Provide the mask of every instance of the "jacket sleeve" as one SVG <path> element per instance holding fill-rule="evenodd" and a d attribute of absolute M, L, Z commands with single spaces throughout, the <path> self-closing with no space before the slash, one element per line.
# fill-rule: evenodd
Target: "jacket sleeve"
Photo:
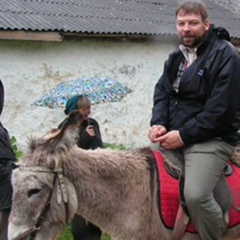
<path fill-rule="evenodd" d="M 95 149 L 97 148 L 96 143 L 93 137 L 90 136 L 85 129 L 82 132 L 81 130 L 80 137 L 80 138 L 78 142 L 78 146 L 81 148 L 86 149 Z"/>
<path fill-rule="evenodd" d="M 168 67 L 168 61 L 166 61 L 164 65 L 164 68 L 163 73 L 159 80 L 158 81 L 155 86 L 153 98 L 152 118 L 151 118 L 150 122 L 150 126 L 157 125 L 162 125 L 166 127 L 167 128 L 168 117 L 169 99 L 169 98 L 166 87 L 166 81 L 168 81 L 167 71 Z"/>
<path fill-rule="evenodd" d="M 103 144 L 102 137 L 99 125 L 97 121 L 95 119 L 94 122 L 94 129 L 96 136 L 95 135 L 95 140 L 97 144 L 97 147 L 103 148 Z"/>
<path fill-rule="evenodd" d="M 78 146 L 84 149 L 95 149 L 99 147 L 102 148 L 103 146 L 103 144 L 102 139 L 98 122 L 94 119 L 92 117 L 89 121 L 92 126 L 93 126 L 95 133 L 95 137 L 91 137 L 87 132 L 85 129 L 81 131 L 80 132 L 80 138 L 78 142 Z"/>
<path fill-rule="evenodd" d="M 0 121 L 0 160 L 2 159 L 6 160 L 10 160 L 14 162 L 17 161 L 15 154 L 12 148 L 10 138 L 7 129 L 3 127 L 3 126 Z"/>
<path fill-rule="evenodd" d="M 214 82 L 210 95 L 208 99 L 205 104 L 203 111 L 199 113 L 196 117 L 189 120 L 183 127 L 179 129 L 180 135 L 185 145 L 203 141 L 216 136 L 223 136 L 230 133 L 225 132 L 226 126 L 225 124 L 228 124 L 228 130 L 229 132 L 229 127 L 236 119 L 236 115 L 237 109 L 239 105 L 240 85 L 240 61 L 238 53 L 235 50 L 233 46 L 226 45 L 228 46 L 218 51 L 217 55 L 213 64 L 210 71 L 210 78 L 213 78 Z M 211 73 L 212 70 L 215 73 Z"/>

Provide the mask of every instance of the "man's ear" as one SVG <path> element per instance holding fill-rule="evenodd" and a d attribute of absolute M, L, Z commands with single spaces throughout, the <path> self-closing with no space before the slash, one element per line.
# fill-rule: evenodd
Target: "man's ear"
<path fill-rule="evenodd" d="M 208 31 L 209 30 L 211 25 L 209 20 L 207 19 L 205 22 L 205 30 Z"/>

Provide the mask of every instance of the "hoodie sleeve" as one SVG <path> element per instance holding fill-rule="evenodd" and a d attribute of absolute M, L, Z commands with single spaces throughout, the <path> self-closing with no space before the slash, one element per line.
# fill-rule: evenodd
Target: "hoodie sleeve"
<path fill-rule="evenodd" d="M 11 145 L 9 134 L 6 128 L 5 129 L 0 121 L 0 161 L 10 160 L 15 161 L 16 161 L 16 157 L 12 148 Z M 0 116 L 1 114 L 3 109 L 4 103 L 4 89 L 1 79 L 0 82 Z"/>

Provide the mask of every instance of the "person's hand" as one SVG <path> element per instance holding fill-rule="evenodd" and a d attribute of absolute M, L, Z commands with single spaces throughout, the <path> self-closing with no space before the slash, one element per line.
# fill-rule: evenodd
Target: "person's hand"
<path fill-rule="evenodd" d="M 167 131 L 165 127 L 161 125 L 153 125 L 149 131 L 148 133 L 148 137 L 152 143 L 156 143 L 160 142 L 160 137 L 165 134 L 166 134 Z"/>
<path fill-rule="evenodd" d="M 176 129 L 165 134 L 158 138 L 159 142 L 160 142 L 162 147 L 165 149 L 169 149 L 169 150 L 173 149 L 177 149 L 182 147 L 184 146 L 184 142 L 183 142 L 179 133 Z"/>
<path fill-rule="evenodd" d="M 96 136 L 95 135 L 94 129 L 92 125 L 88 125 L 86 128 L 86 132 L 92 137 Z"/>

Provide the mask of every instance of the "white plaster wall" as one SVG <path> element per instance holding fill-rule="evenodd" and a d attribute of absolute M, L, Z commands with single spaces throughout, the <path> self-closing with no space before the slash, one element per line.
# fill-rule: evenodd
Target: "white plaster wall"
<path fill-rule="evenodd" d="M 31 106 L 31 103 L 43 96 L 50 88 L 55 87 L 58 83 L 80 77 L 110 77 L 122 83 L 134 91 L 127 95 L 121 102 L 100 104 L 92 106 L 92 117 L 96 118 L 100 125 L 104 142 L 123 144 L 129 147 L 137 147 L 149 145 L 147 134 L 151 113 L 153 89 L 162 72 L 164 62 L 170 52 L 176 48 L 175 39 L 169 37 L 161 40 L 138 42 L 99 40 L 86 40 L 75 42 L 52 43 L 40 42 L 0 41 L 0 78 L 2 79 L 5 89 L 5 106 L 0 120 L 4 123 L 11 135 L 16 136 L 19 148 L 24 151 L 27 145 L 28 137 L 33 136 L 41 136 L 52 128 L 56 127 L 65 116 L 62 109 L 51 109 L 44 107 Z"/>

